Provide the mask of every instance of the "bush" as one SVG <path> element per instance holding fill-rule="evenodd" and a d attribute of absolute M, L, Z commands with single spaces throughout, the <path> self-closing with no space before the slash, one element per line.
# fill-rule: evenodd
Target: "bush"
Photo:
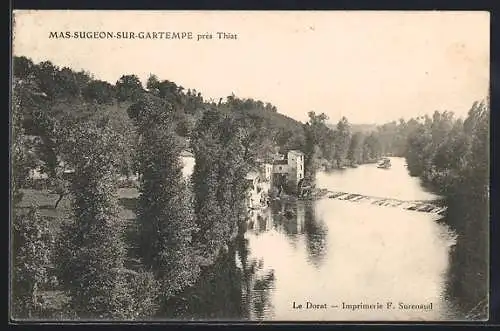
<path fill-rule="evenodd" d="M 50 232 L 48 219 L 40 216 L 37 206 L 31 206 L 26 214 L 15 214 L 13 220 L 13 240 L 14 262 L 13 287 L 13 305 L 15 318 L 28 318 L 37 317 L 44 308 L 40 300 L 40 288 L 47 283 L 49 279 L 49 270 L 51 249 L 52 249 L 53 238 Z"/>

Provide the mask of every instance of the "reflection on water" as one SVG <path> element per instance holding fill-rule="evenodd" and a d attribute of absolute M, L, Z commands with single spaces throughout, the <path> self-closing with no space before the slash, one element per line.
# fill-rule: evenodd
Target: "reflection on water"
<path fill-rule="evenodd" d="M 215 264 L 204 271 L 202 276 L 197 283 L 174 300 L 167 302 L 158 317 L 168 316 L 169 319 L 184 320 L 257 320 L 262 319 L 269 314 L 272 304 L 269 298 L 269 290 L 273 287 L 274 275 L 273 270 L 263 270 L 263 261 L 249 258 L 248 241 L 240 236 L 230 247 L 228 252 L 221 255 Z"/>
<path fill-rule="evenodd" d="M 427 320 L 437 320 L 449 317 L 448 304 L 444 300 L 443 292 L 448 263 L 449 247 L 454 244 L 454 237 L 446 227 L 435 222 L 425 214 L 371 205 L 361 207 L 351 202 L 324 199 L 310 204 L 300 203 L 294 208 L 297 216 L 287 220 L 279 211 L 275 216 L 275 227 L 264 232 L 247 231 L 251 255 L 264 262 L 264 269 L 273 270 L 276 277 L 274 287 L 270 289 L 274 312 L 265 318 L 279 320 Z M 381 312 L 377 310 L 347 310 L 337 309 L 297 310 L 293 308 L 293 301 L 306 304 L 307 300 L 316 304 L 338 305 L 347 304 L 374 304 L 388 301 L 421 304 L 433 303 L 433 310 L 401 311 L 399 309 Z"/>
<path fill-rule="evenodd" d="M 219 263 L 208 270 L 197 285 L 186 293 L 186 309 L 175 317 L 198 319 L 299 320 L 447 320 L 462 319 L 457 309 L 457 301 L 471 299 L 455 297 L 448 289 L 451 269 L 460 271 L 460 265 L 450 266 L 450 249 L 456 245 L 456 235 L 450 228 L 430 214 L 394 208 L 325 198 L 317 201 L 275 202 L 267 209 L 250 213 L 244 233 Z M 411 200 L 433 199 L 435 196 L 423 190 L 415 179 L 408 176 L 402 160 L 392 159 L 392 170 L 382 170 L 370 165 L 335 173 L 319 173 L 317 185 L 329 189 Z M 342 309 L 342 305 L 378 305 L 383 309 Z M 399 309 L 399 303 L 432 306 L 431 309 Z M 300 304 L 306 306 L 307 302 L 320 305 L 327 305 L 328 309 L 295 309 Z M 390 310 L 386 308 L 387 302 L 394 303 Z"/>

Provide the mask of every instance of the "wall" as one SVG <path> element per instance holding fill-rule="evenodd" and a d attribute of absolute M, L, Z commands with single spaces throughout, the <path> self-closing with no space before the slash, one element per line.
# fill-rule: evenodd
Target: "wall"
<path fill-rule="evenodd" d="M 273 166 L 272 164 L 264 164 L 263 167 L 263 171 L 265 180 L 271 182 L 272 178 Z"/>
<path fill-rule="evenodd" d="M 195 158 L 191 156 L 181 156 L 181 160 L 182 162 L 183 168 L 182 172 L 185 179 L 189 179 L 194 169 L 195 162 Z"/>
<path fill-rule="evenodd" d="M 293 151 L 288 153 L 288 161 L 290 172 L 290 179 L 291 181 L 293 177 L 293 181 L 295 185 L 304 177 L 304 157 L 302 153 L 293 152 Z"/>
<path fill-rule="evenodd" d="M 288 174 L 289 170 L 289 165 L 285 164 L 274 164 L 273 167 L 273 174 Z"/>

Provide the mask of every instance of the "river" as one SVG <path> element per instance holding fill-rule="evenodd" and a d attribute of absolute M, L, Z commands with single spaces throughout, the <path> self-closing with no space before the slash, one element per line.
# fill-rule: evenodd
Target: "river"
<path fill-rule="evenodd" d="M 278 202 L 265 210 L 252 212 L 242 239 L 210 270 L 206 272 L 197 286 L 186 293 L 184 299 L 176 303 L 177 313 L 171 312 L 176 318 L 191 319 L 290 321 L 434 321 L 463 319 L 455 308 L 455 299 L 449 295 L 448 284 L 450 264 L 450 251 L 456 243 L 456 234 L 437 217 L 431 214 L 389 207 L 326 198 L 315 201 L 300 201 L 287 204 Z M 375 164 L 362 165 L 357 168 L 317 173 L 317 186 L 332 190 L 405 200 L 432 200 L 439 197 L 423 189 L 418 179 L 408 176 L 403 158 L 391 158 L 392 169 L 378 169 Z M 318 306 L 308 310 L 308 302 Z"/>

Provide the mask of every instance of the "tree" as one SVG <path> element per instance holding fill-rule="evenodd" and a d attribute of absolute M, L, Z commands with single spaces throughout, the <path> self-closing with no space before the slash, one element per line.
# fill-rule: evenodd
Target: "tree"
<path fill-rule="evenodd" d="M 192 176 L 192 182 L 194 193 L 194 207 L 196 218 L 196 222 L 199 229 L 195 234 L 195 242 L 201 247 L 205 257 L 208 258 L 212 257 L 217 253 L 225 239 L 226 234 L 229 232 L 228 225 L 223 221 L 224 217 L 221 210 L 218 202 L 217 195 L 219 168 L 218 157 L 220 157 L 220 147 L 217 136 L 217 127 L 221 115 L 215 110 L 209 110 L 204 114 L 191 138 L 191 145 L 195 158 L 195 164 Z"/>
<path fill-rule="evenodd" d="M 376 134 L 372 132 L 364 139 L 363 148 L 363 160 L 365 163 L 368 162 L 372 162 L 378 159 L 381 155 L 381 145 L 379 140 Z"/>
<path fill-rule="evenodd" d="M 432 154 L 433 149 L 432 142 L 432 136 L 429 130 L 425 124 L 419 124 L 416 130 L 411 133 L 408 137 L 408 146 L 407 150 L 406 155 L 408 166 L 409 171 L 412 176 L 419 176 L 423 174 L 425 170 L 429 168 L 430 162 L 430 158 L 433 157 Z"/>
<path fill-rule="evenodd" d="M 134 316 L 136 320 L 147 319 L 154 317 L 160 306 L 160 299 L 162 292 L 160 284 L 156 278 L 154 273 L 149 271 L 140 270 L 139 272 L 131 273 L 129 278 L 128 283 L 132 289 L 131 294 L 134 303 L 133 310 L 135 314 Z"/>
<path fill-rule="evenodd" d="M 174 103 L 179 102 L 180 96 L 179 90 L 177 85 L 173 82 L 167 80 L 163 80 L 157 84 L 157 87 L 159 94 L 160 97 L 166 99 L 172 103 Z"/>
<path fill-rule="evenodd" d="M 71 113 L 68 108 L 73 110 L 74 102 L 69 105 L 66 102 L 62 103 L 46 98 L 33 77 L 23 80 L 16 80 L 13 93 L 14 99 L 14 105 L 13 114 L 19 117 L 23 124 L 22 131 L 26 134 L 34 135 L 39 138 L 29 146 L 31 154 L 40 165 L 42 171 L 52 177 L 56 177 L 60 159 L 59 150 L 59 139 L 60 127 L 65 125 L 61 122 Z"/>
<path fill-rule="evenodd" d="M 104 106 L 101 106 L 96 117 L 101 123 L 101 125 L 109 126 L 117 135 L 120 140 L 120 145 L 124 147 L 119 155 L 119 173 L 123 176 L 129 176 L 137 172 L 135 168 L 135 164 L 137 156 L 138 134 L 135 126 L 133 120 L 130 119 L 126 109 L 117 105 L 108 105 Z"/>
<path fill-rule="evenodd" d="M 113 102 L 115 94 L 115 91 L 113 86 L 107 82 L 99 80 L 93 80 L 87 84 L 82 93 L 85 100 L 90 101 L 94 101 L 100 104 L 108 104 Z"/>
<path fill-rule="evenodd" d="M 115 83 L 116 91 L 116 97 L 119 102 L 129 101 L 133 102 L 137 101 L 143 92 L 142 84 L 139 79 L 136 75 L 124 75 Z"/>
<path fill-rule="evenodd" d="M 189 137 L 196 124 L 196 118 L 185 113 L 182 117 L 177 123 L 175 130 L 178 135 L 184 137 Z"/>
<path fill-rule="evenodd" d="M 42 305 L 39 299 L 40 291 L 48 279 L 51 251 L 53 239 L 49 229 L 49 220 L 45 217 L 41 217 L 36 206 L 31 206 L 26 214 L 14 214 L 13 221 L 13 252 L 14 262 L 13 285 L 13 304 L 15 317 L 20 318 L 31 318 L 40 316 Z"/>
<path fill-rule="evenodd" d="M 315 143 L 315 139 L 312 127 L 309 123 L 304 124 L 305 140 L 305 153 L 304 157 L 305 177 L 310 180 L 314 179 L 316 171 L 315 161 L 319 155 L 316 153 L 317 147 Z"/>
<path fill-rule="evenodd" d="M 56 77 L 56 82 L 59 87 L 60 85 L 58 98 L 76 98 L 80 96 L 82 91 L 86 84 L 82 86 L 78 80 L 77 81 L 76 74 L 69 68 L 65 67 L 57 72 Z"/>
<path fill-rule="evenodd" d="M 50 192 L 58 195 L 58 198 L 55 203 L 54 208 L 56 210 L 59 204 L 62 200 L 65 197 L 70 194 L 69 182 L 61 177 L 56 177 L 58 178 L 49 178 L 49 188 Z"/>
<path fill-rule="evenodd" d="M 80 318 L 109 318 L 128 319 L 134 316 L 134 307 L 123 264 L 126 252 L 122 238 L 123 225 L 118 216 L 116 189 L 117 160 L 121 149 L 120 140 L 109 127 L 101 127 L 91 121 L 65 129 L 66 140 L 65 151 L 70 157 L 75 168 L 75 174 L 71 183 L 73 219 L 62 226 L 56 256 L 60 281 L 71 297 L 71 307 Z"/>
<path fill-rule="evenodd" d="M 351 136 L 350 127 L 349 123 L 346 117 L 342 117 L 340 121 L 337 124 L 334 136 L 335 142 L 334 141 L 335 146 L 334 159 L 338 165 L 336 166 L 341 166 L 347 156 Z"/>
<path fill-rule="evenodd" d="M 25 79 L 32 75 L 35 66 L 32 60 L 31 60 L 24 56 L 14 56 L 13 59 L 13 73 L 14 77 L 22 79 Z"/>
<path fill-rule="evenodd" d="M 30 153 L 30 144 L 25 135 L 25 131 L 22 125 L 23 119 L 22 106 L 19 89 L 21 88 L 19 81 L 15 79 L 14 86 L 14 91 L 12 99 L 12 144 L 10 152 L 11 157 L 12 171 L 11 183 L 12 201 L 14 205 L 15 205 L 21 201 L 23 195 L 21 189 L 25 187 L 29 178 L 30 169 L 34 166 L 34 160 Z"/>
<path fill-rule="evenodd" d="M 135 107 L 141 107 L 138 112 L 137 123 L 141 140 L 139 151 L 139 171 L 141 175 L 140 194 L 137 215 L 139 225 L 141 256 L 145 265 L 155 273 L 161 285 L 163 298 L 167 299 L 195 281 L 199 272 L 199 267 L 195 258 L 195 252 L 193 248 L 191 234 L 196 229 L 192 207 L 192 197 L 183 178 L 180 156 L 182 145 L 179 138 L 175 134 L 173 125 L 170 118 L 164 112 L 164 106 L 162 102 L 156 102 L 152 99 L 147 99 Z"/>
<path fill-rule="evenodd" d="M 235 126 L 239 129 L 234 130 L 234 132 L 227 134 L 235 134 L 234 138 L 237 138 L 242 145 L 243 149 L 243 158 L 254 166 L 257 158 L 263 159 L 268 155 L 273 152 L 272 135 L 271 131 L 265 124 L 264 120 L 260 117 L 251 114 L 238 118 L 233 119 L 235 120 L 228 119 L 227 126 Z"/>
<path fill-rule="evenodd" d="M 237 125 L 240 121 L 234 117 L 234 111 L 226 112 L 213 109 L 205 112 L 191 138 L 191 144 L 195 157 L 195 165 L 192 177 L 193 187 L 195 194 L 195 211 L 197 223 L 200 230 L 196 235 L 196 241 L 206 253 L 205 257 L 212 258 L 232 237 L 236 233 L 239 224 L 246 212 L 245 204 L 246 189 L 245 178 L 254 160 L 254 154 L 248 148 L 249 128 Z"/>
<path fill-rule="evenodd" d="M 156 95 L 160 94 L 159 93 L 159 84 L 160 84 L 159 80 L 157 76 L 153 74 L 150 74 L 147 81 L 146 87 L 148 91 Z"/>
<path fill-rule="evenodd" d="M 237 230 L 237 227 L 246 215 L 246 208 L 245 204 L 247 189 L 245 177 L 248 173 L 256 164 L 256 158 L 261 148 L 265 149 L 264 140 L 256 138 L 260 143 L 260 148 L 249 146 L 249 138 L 254 137 L 258 129 L 247 123 L 246 124 L 228 115 L 220 122 L 218 130 L 220 143 L 222 148 L 221 154 L 219 154 L 218 166 L 219 170 L 218 174 L 219 178 L 218 199 L 222 214 L 225 216 L 229 231 L 227 240 L 232 239 Z"/>
<path fill-rule="evenodd" d="M 468 170 L 467 175 L 470 179 L 471 191 L 477 193 L 477 198 L 483 201 L 487 201 L 489 193 L 489 146 L 489 121 L 490 113 L 488 101 L 476 102 L 470 110 L 467 118 L 464 123 L 464 131 L 470 138 L 471 149 L 467 157 Z"/>
<path fill-rule="evenodd" d="M 363 135 L 361 132 L 357 132 L 352 135 L 350 143 L 348 152 L 347 153 L 347 158 L 350 162 L 352 164 L 361 163 L 363 158 Z"/>
<path fill-rule="evenodd" d="M 56 76 L 59 69 L 58 67 L 54 65 L 49 61 L 45 61 L 38 64 L 35 68 L 35 74 L 37 81 L 38 86 L 40 87 L 43 92 L 47 95 L 50 100 L 52 100 L 56 98 L 59 92 L 59 88 Z"/>
<path fill-rule="evenodd" d="M 333 137 L 333 133 L 331 129 L 327 127 L 326 122 L 329 118 L 323 113 L 318 115 L 313 111 L 308 112 L 309 120 L 304 126 L 305 136 L 305 163 L 306 177 L 312 180 L 317 166 L 316 159 L 320 157 L 324 157 L 330 160 L 333 158 L 335 147 Z"/>

